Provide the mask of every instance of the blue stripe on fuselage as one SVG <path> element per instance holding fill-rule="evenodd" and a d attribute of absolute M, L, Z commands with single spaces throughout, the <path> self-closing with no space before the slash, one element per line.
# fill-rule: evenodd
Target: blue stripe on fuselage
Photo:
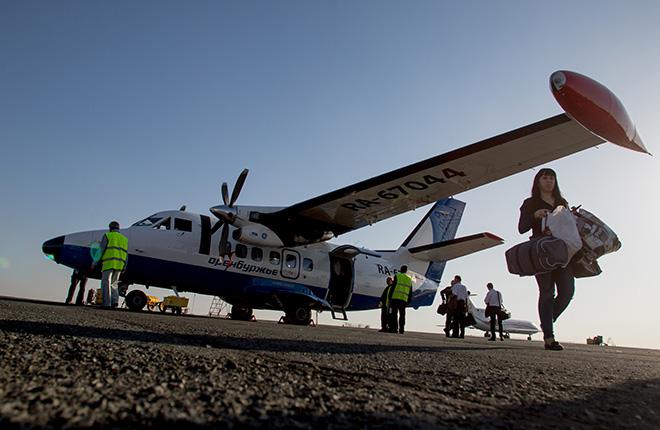
<path fill-rule="evenodd" d="M 128 283 L 159 287 L 168 289 L 175 285 L 179 291 L 187 291 L 226 298 L 228 301 L 241 302 L 247 304 L 253 303 L 256 308 L 272 308 L 270 297 L 275 293 L 285 292 L 303 294 L 310 292 L 318 298 L 323 299 L 328 289 L 279 279 L 263 278 L 243 273 L 238 273 L 226 270 L 220 266 L 213 268 L 202 267 L 189 264 L 130 254 L 126 272 L 121 278 Z M 69 267 L 86 270 L 93 264 L 89 248 L 71 245 L 64 245 L 59 262 Z M 353 293 L 348 310 L 362 310 L 377 309 L 380 297 Z M 433 296 L 423 295 L 413 297 L 412 304 L 415 308 L 432 304 Z M 96 272 L 89 274 L 91 278 L 100 279 L 100 269 L 97 265 Z"/>

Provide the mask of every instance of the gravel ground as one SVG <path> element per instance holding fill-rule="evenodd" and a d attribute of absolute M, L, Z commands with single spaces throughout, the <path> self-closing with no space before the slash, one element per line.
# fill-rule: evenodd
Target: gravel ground
<path fill-rule="evenodd" d="M 570 344 L 563 352 L 545 351 L 540 342 L 516 341 L 490 343 L 478 336 L 460 340 L 427 333 L 385 334 L 374 330 L 323 326 L 303 327 L 280 325 L 268 321 L 243 322 L 201 317 L 102 309 L 6 299 L 0 299 L 0 428 L 152 428 L 180 424 L 190 427 L 239 428 L 252 427 L 285 428 L 526 428 L 615 428 L 660 429 L 660 351 Z"/>

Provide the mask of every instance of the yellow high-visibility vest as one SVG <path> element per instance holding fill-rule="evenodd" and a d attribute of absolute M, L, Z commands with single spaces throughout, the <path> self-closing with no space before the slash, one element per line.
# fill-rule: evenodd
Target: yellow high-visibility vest
<path fill-rule="evenodd" d="M 116 231 L 104 233 L 107 240 L 107 246 L 101 258 L 102 264 L 102 271 L 104 271 L 112 269 L 121 271 L 125 267 L 128 255 L 128 238 L 122 234 Z"/>
<path fill-rule="evenodd" d="M 413 284 L 411 278 L 406 274 L 400 272 L 396 274 L 396 284 L 391 298 L 401 300 L 407 302 L 411 293 Z"/>

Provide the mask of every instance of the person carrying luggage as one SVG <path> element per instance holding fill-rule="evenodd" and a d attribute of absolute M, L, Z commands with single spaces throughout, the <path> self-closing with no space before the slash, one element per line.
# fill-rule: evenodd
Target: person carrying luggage
<path fill-rule="evenodd" d="M 452 338 L 464 338 L 466 324 L 467 310 L 467 302 L 469 294 L 466 287 L 461 283 L 462 279 L 458 274 L 454 278 L 452 288 L 452 293 L 455 298 L 455 306 L 452 317 Z"/>
<path fill-rule="evenodd" d="M 570 265 L 564 268 L 558 268 L 547 273 L 535 275 L 539 290 L 538 310 L 544 337 L 545 349 L 558 351 L 563 349 L 562 345 L 555 340 L 553 324 L 568 306 L 573 296 L 575 280 Z M 552 169 L 543 168 L 535 175 L 532 187 L 531 196 L 525 200 L 520 208 L 520 216 L 518 226 L 519 233 L 523 234 L 532 229 L 532 239 L 543 236 L 541 221 L 544 218 L 558 206 L 569 207 L 567 202 L 562 196 L 559 187 L 556 174 Z"/>
<path fill-rule="evenodd" d="M 446 337 L 450 337 L 453 320 L 452 319 L 455 308 L 455 298 L 451 291 L 452 287 L 455 282 L 456 281 L 452 280 L 449 285 L 440 291 L 442 302 L 446 304 L 446 312 L 445 325 L 443 330 L 445 333 Z"/>
<path fill-rule="evenodd" d="M 494 289 L 493 284 L 489 282 L 487 285 L 488 292 L 485 297 L 484 301 L 486 305 L 485 316 L 490 318 L 490 336 L 489 341 L 495 341 L 496 339 L 495 330 L 496 322 L 497 320 L 499 331 L 499 336 L 501 341 L 504 341 L 503 324 L 500 312 L 502 309 L 502 297 L 500 292 Z"/>

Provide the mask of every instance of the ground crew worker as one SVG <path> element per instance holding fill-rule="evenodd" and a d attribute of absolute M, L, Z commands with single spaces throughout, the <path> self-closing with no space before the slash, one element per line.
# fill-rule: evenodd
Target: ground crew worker
<path fill-rule="evenodd" d="M 389 331 L 389 324 L 390 320 L 389 309 L 389 294 L 390 290 L 393 280 L 391 277 L 387 277 L 386 282 L 387 285 L 382 293 L 379 305 L 381 309 L 381 328 L 380 332 L 385 332 Z"/>
<path fill-rule="evenodd" d="M 87 279 L 88 279 L 85 272 L 79 269 L 74 269 L 71 278 L 70 285 L 65 303 L 68 304 L 74 304 L 72 302 L 76 287 L 79 287 L 79 289 L 75 303 L 77 305 L 84 305 L 84 296 Z"/>
<path fill-rule="evenodd" d="M 407 265 L 402 265 L 399 272 L 395 275 L 393 283 L 390 290 L 389 295 L 391 314 L 391 324 L 390 331 L 396 333 L 397 329 L 397 312 L 398 314 L 398 332 L 403 335 L 404 331 L 405 321 L 405 310 L 412 298 L 412 281 L 411 277 L 407 275 Z"/>
<path fill-rule="evenodd" d="M 124 272 L 126 268 L 128 253 L 128 238 L 119 232 L 120 227 L 118 221 L 112 221 L 109 225 L 109 232 L 105 233 L 101 245 L 102 255 L 100 261 L 102 265 L 102 278 L 101 283 L 102 299 L 102 306 L 105 308 L 116 307 L 118 304 L 118 292 L 117 285 L 120 273 Z"/>

